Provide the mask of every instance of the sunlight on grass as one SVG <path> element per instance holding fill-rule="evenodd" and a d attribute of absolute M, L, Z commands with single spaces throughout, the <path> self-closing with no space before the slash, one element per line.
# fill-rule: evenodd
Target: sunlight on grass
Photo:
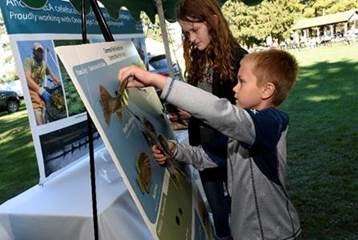
<path fill-rule="evenodd" d="M 341 97 L 340 96 L 328 95 L 324 96 L 310 96 L 305 98 L 305 100 L 311 101 L 314 102 L 320 102 L 324 101 L 337 100 Z"/>
<path fill-rule="evenodd" d="M 38 182 L 38 174 L 37 163 L 33 144 L 32 137 L 26 110 L 24 110 L 24 104 L 22 101 L 21 110 L 15 113 L 9 114 L 5 112 L 0 115 L 0 151 L 1 155 L 0 166 L 1 171 L 0 178 L 0 204 L 10 198 L 24 191 Z"/>
<path fill-rule="evenodd" d="M 288 134 L 288 148 L 287 152 L 289 168 L 289 191 L 293 201 L 298 210 L 304 233 L 304 239 L 311 240 L 349 240 L 358 239 L 358 207 L 357 203 L 358 195 L 357 187 L 358 181 L 358 120 L 357 115 L 358 83 L 358 43 L 349 46 L 345 45 L 318 48 L 292 52 L 297 58 L 300 63 L 299 79 L 288 99 L 284 102 L 282 109 L 290 115 L 290 128 Z"/>
<path fill-rule="evenodd" d="M 318 74 L 320 72 L 317 70 L 315 71 L 311 71 L 307 72 L 303 71 L 300 72 L 299 79 L 297 80 L 303 80 L 305 78 L 313 76 Z"/>
<path fill-rule="evenodd" d="M 3 119 L 1 120 L 13 120 L 24 117 L 27 117 L 27 112 L 25 111 L 19 111 L 11 114 L 7 114 L 1 118 Z"/>
<path fill-rule="evenodd" d="M 298 62 L 300 66 L 308 66 L 318 62 L 325 62 L 330 63 L 339 61 L 350 62 L 357 62 L 358 44 L 352 45 L 339 44 L 334 46 L 330 47 L 306 48 L 299 51 L 295 50 L 289 51 L 296 57 Z"/>
<path fill-rule="evenodd" d="M 22 127 L 18 127 L 11 129 L 10 129 L 1 133 L 0 134 L 0 142 L 1 144 L 3 139 L 4 141 L 6 138 L 6 141 L 2 143 L 7 143 L 5 142 L 10 141 L 17 137 L 16 134 L 21 133 L 23 134 L 24 131 L 29 130 L 30 130 L 29 128 L 25 126 L 20 126 Z"/>
<path fill-rule="evenodd" d="M 340 72 L 341 68 L 335 67 L 337 68 L 332 68 L 325 70 L 329 73 L 330 73 L 334 74 Z"/>
<path fill-rule="evenodd" d="M 25 148 L 29 148 L 33 147 L 33 142 L 30 142 L 25 145 L 24 146 Z"/>
<path fill-rule="evenodd" d="M 316 84 L 310 84 L 305 87 L 307 89 L 314 89 L 318 87 L 318 85 Z"/>

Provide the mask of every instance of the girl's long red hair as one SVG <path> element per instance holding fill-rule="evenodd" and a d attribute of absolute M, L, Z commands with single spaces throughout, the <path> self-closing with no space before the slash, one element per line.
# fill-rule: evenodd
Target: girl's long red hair
<path fill-rule="evenodd" d="M 234 78 L 236 75 L 234 63 L 233 49 L 237 48 L 240 46 L 233 36 L 226 21 L 216 0 L 183 0 L 179 6 L 178 13 L 178 20 L 193 22 L 202 22 L 207 24 L 208 29 L 211 40 L 207 48 L 201 51 L 194 47 L 189 40 L 187 36 L 183 35 L 183 40 L 184 56 L 186 67 L 186 75 L 188 82 L 195 85 L 199 82 L 203 80 L 205 73 L 205 69 L 207 65 L 216 72 L 220 73 L 220 78 L 225 81 Z"/>

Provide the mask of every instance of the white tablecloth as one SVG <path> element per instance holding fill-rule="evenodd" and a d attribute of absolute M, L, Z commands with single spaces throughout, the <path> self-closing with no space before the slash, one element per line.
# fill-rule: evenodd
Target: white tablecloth
<path fill-rule="evenodd" d="M 48 181 L 43 185 L 37 185 L 17 196 L 0 205 L 0 240 L 6 240 L 10 239 L 23 240 L 89 240 L 94 239 L 91 194 L 89 170 L 89 163 L 88 158 L 82 160 Z M 99 240 L 113 240 L 117 239 L 134 240 L 140 240 L 153 239 L 133 201 L 128 191 L 124 185 L 112 161 L 105 161 L 96 154 L 96 175 L 97 199 L 99 234 Z M 107 173 L 106 178 L 102 177 L 103 173 Z M 103 153 L 108 156 L 106 152 L 101 152 Z"/>

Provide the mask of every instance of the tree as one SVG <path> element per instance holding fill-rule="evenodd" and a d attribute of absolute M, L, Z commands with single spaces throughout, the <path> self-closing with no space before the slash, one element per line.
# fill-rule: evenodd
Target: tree
<path fill-rule="evenodd" d="M 326 15 L 328 14 L 332 14 L 358 8 L 358 2 L 355 0 L 317 0 L 313 1 L 306 1 L 306 5 L 304 11 L 304 17 L 308 18 Z"/>
<path fill-rule="evenodd" d="M 327 13 L 332 14 L 334 13 L 346 11 L 354 9 L 358 9 L 358 1 L 354 0 L 342 0 L 340 1 L 339 1 L 327 10 Z"/>
<path fill-rule="evenodd" d="M 314 1 L 308 1 L 306 7 L 304 11 L 304 17 L 309 18 L 326 15 L 326 11 L 331 7 L 338 1 L 334 0 L 316 0 Z"/>
<path fill-rule="evenodd" d="M 142 12 L 140 16 L 144 31 L 145 35 L 147 38 L 151 38 L 155 40 L 162 41 L 162 38 L 161 31 L 159 23 L 159 18 L 157 14 L 155 17 L 155 21 L 153 24 L 147 15 L 143 12 Z"/>
<path fill-rule="evenodd" d="M 296 17 L 301 15 L 304 5 L 298 0 L 267 0 L 256 6 L 249 7 L 240 2 L 230 0 L 225 3 L 222 9 L 224 14 L 228 21 L 231 29 L 235 37 L 238 38 L 241 43 L 251 48 L 254 44 L 258 44 L 266 40 L 266 38 L 270 36 L 274 39 L 281 41 L 290 36 L 291 34 L 290 30 Z"/>
<path fill-rule="evenodd" d="M 9 40 L 6 36 L 6 32 L 3 19 L 0 11 L 0 67 L 1 65 L 0 72 L 0 83 L 5 82 L 14 81 L 12 80 L 17 80 L 18 78 L 15 67 L 14 59 L 11 48 Z"/>

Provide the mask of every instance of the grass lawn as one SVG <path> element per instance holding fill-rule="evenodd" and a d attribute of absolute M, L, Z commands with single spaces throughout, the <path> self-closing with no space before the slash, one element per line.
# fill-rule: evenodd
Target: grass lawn
<path fill-rule="evenodd" d="M 315 240 L 349 240 L 358 239 L 358 93 L 358 44 L 351 46 L 343 46 L 325 47 L 292 52 L 297 58 L 301 66 L 299 79 L 289 98 L 280 108 L 290 114 L 290 123 L 288 139 L 289 192 L 293 201 L 299 212 L 304 231 L 304 239 Z M 26 112 L 22 110 L 14 114 L 0 114 L 0 203 L 38 182 L 38 172 Z"/>
<path fill-rule="evenodd" d="M 298 209 L 304 230 L 304 239 L 349 240 L 358 239 L 358 88 L 358 44 L 351 46 L 337 46 L 329 48 L 323 47 L 315 49 L 306 49 L 302 51 L 292 51 L 299 61 L 301 68 L 298 82 L 287 101 L 280 108 L 290 114 L 290 122 L 288 141 L 289 189 L 293 202 Z"/>
<path fill-rule="evenodd" d="M 23 100 L 19 111 L 12 114 L 5 112 L 0 113 L 0 172 L 0 204 L 8 199 L 29 188 L 38 182 L 38 172 L 33 143 L 26 110 L 25 109 L 24 101 Z"/>

